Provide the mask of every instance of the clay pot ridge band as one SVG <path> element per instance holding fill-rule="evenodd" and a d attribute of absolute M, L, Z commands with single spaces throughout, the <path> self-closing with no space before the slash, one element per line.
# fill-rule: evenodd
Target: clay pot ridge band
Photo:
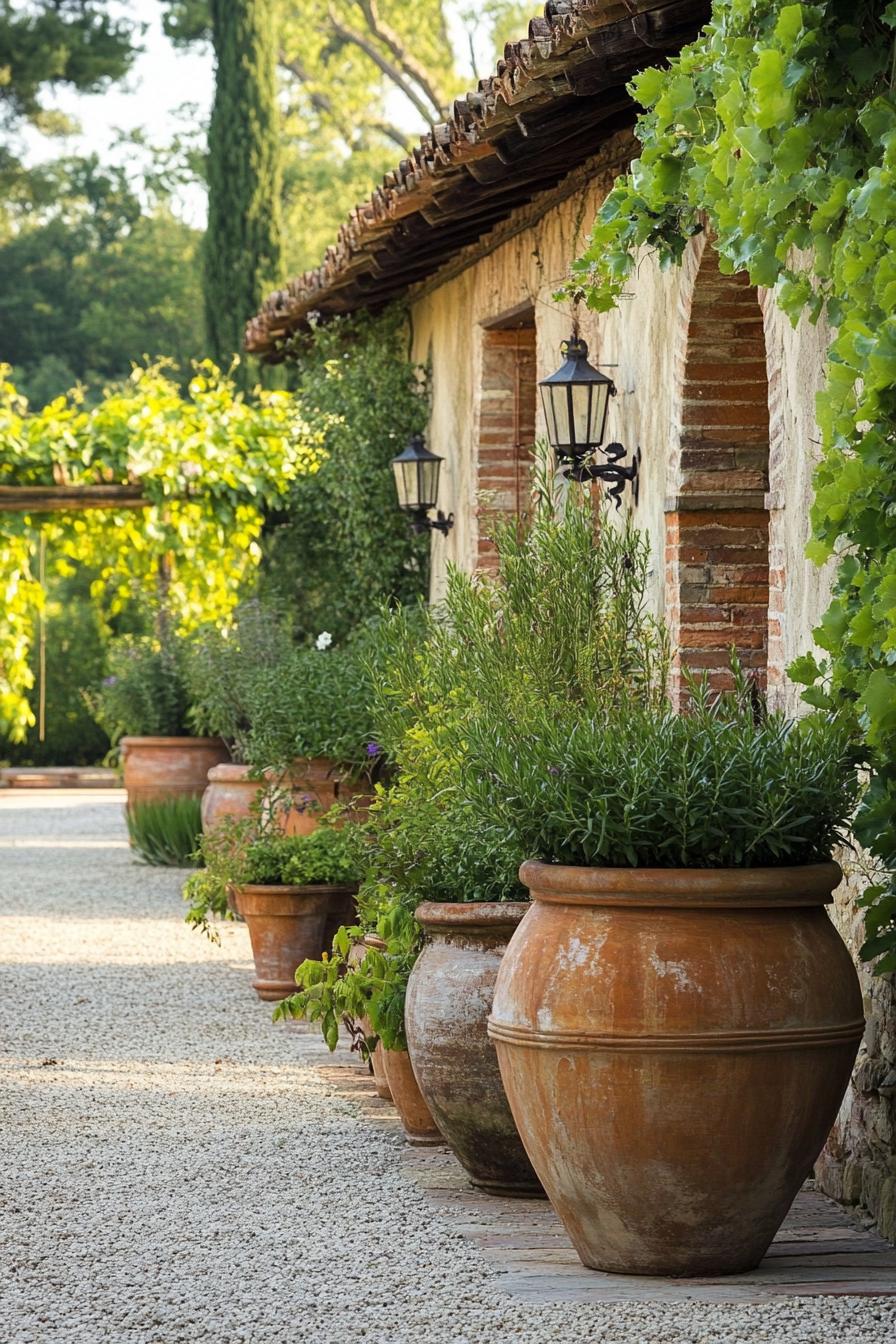
<path fill-rule="evenodd" d="M 551 864 L 529 859 L 520 868 L 520 879 L 531 889 L 533 900 L 563 904 L 606 905 L 660 905 L 694 907 L 705 905 L 731 908 L 829 904 L 843 872 L 835 862 L 778 867 L 730 868 L 592 868 Z"/>
<path fill-rule="evenodd" d="M 431 901 L 422 903 L 416 908 L 415 918 L 425 930 L 444 929 L 450 931 L 454 929 L 462 930 L 472 926 L 478 928 L 515 929 L 529 908 L 530 902 L 480 902 L 452 903 Z"/>

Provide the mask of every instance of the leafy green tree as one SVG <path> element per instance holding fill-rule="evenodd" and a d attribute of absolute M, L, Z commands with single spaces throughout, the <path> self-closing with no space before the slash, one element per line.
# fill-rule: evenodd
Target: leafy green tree
<path fill-rule="evenodd" d="M 9 129 L 22 119 L 46 131 L 59 127 L 59 115 L 46 109 L 41 98 L 45 89 L 63 85 L 83 93 L 96 93 L 126 74 L 136 54 L 134 25 L 127 20 L 111 18 L 104 5 L 88 0 L 35 0 L 27 4 L 0 0 L 0 121 Z"/>
<path fill-rule="evenodd" d="M 216 89 L 209 131 L 208 185 L 208 222 L 204 252 L 204 286 L 207 339 L 214 357 L 226 362 L 241 347 L 244 324 L 255 311 L 265 290 L 279 277 L 282 269 L 280 206 L 279 128 L 276 95 L 275 33 L 269 0 L 211 0 L 212 31 L 216 60 Z"/>
<path fill-rule="evenodd" d="M 126 378 L 133 362 L 165 356 L 174 360 L 184 372 L 202 349 L 201 298 L 197 265 L 200 235 L 172 214 L 164 201 L 143 214 L 138 192 L 145 194 L 144 183 L 132 184 L 123 167 L 102 167 L 94 155 L 46 164 L 30 173 L 29 207 L 0 246 L 0 360 L 14 365 L 30 401 L 39 406 L 80 380 L 97 392 L 102 383 Z"/>
<path fill-rule="evenodd" d="M 276 11 L 276 53 L 280 76 L 283 140 L 285 271 L 290 274 L 317 263 L 347 212 L 368 193 L 422 130 L 448 116 L 452 99 L 490 70 L 506 38 L 522 31 L 531 7 L 522 0 L 491 0 L 459 12 L 450 25 L 447 0 L 333 0 L 326 8 L 306 0 L 279 0 Z M 165 0 L 165 30 L 176 45 L 188 45 L 211 37 L 210 0 Z"/>

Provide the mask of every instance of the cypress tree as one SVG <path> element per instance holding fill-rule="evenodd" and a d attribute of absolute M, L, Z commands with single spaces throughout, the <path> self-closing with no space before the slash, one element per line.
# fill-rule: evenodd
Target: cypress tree
<path fill-rule="evenodd" d="M 208 139 L 208 223 L 204 246 L 204 295 L 206 330 L 210 354 L 225 366 L 241 348 L 245 323 L 257 309 L 263 294 L 281 278 L 280 150 L 276 82 L 276 49 L 271 0 L 211 0 L 212 35 L 216 59 L 216 86 Z"/>

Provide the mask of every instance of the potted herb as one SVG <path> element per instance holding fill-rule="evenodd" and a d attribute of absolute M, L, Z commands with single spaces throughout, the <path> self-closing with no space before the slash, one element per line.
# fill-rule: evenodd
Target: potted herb
<path fill-rule="evenodd" d="M 249 818 L 266 788 L 261 771 L 249 763 L 249 743 L 259 699 L 257 688 L 263 681 L 277 682 L 280 672 L 293 655 L 294 647 L 281 612 L 254 599 L 239 605 L 227 627 L 208 625 L 194 634 L 186 650 L 185 676 L 191 700 L 190 720 L 197 730 L 220 736 L 228 746 L 231 760 L 212 767 L 202 801 L 202 825 L 207 832 L 227 818 Z"/>
<path fill-rule="evenodd" d="M 371 707 L 373 696 L 373 656 L 377 643 L 377 620 L 364 623 L 338 645 L 324 630 L 313 643 L 296 648 L 274 675 L 258 674 L 249 691 L 253 724 L 246 743 L 246 759 L 270 781 L 281 828 L 289 835 L 313 831 L 321 812 L 327 810 L 337 798 L 344 804 L 356 799 L 362 808 L 380 765 L 381 752 L 375 740 Z"/>
<path fill-rule="evenodd" d="M 494 583 L 453 571 L 439 615 L 396 612 L 381 638 L 375 706 L 377 732 L 394 764 L 397 780 L 373 808 L 368 829 L 370 877 L 362 889 L 360 906 L 385 941 L 383 964 L 371 957 L 369 1018 L 373 1032 L 386 1042 L 385 1067 L 393 1070 L 405 1045 L 415 1079 L 440 1129 L 475 1186 L 498 1193 L 539 1194 L 540 1186 L 517 1133 L 487 1029 L 492 993 L 504 948 L 529 907 L 517 870 L 526 852 L 520 840 L 493 826 L 488 809 L 468 805 L 460 787 L 465 769 L 464 727 L 472 713 L 487 713 L 492 703 L 537 704 L 558 695 L 589 703 L 610 704 L 622 679 L 647 696 L 667 665 L 665 635 L 644 607 L 648 544 L 630 528 L 596 527 L 590 500 L 574 493 L 558 514 L 546 499 L 524 532 L 509 526 L 498 533 L 499 573 Z M 304 983 L 318 995 L 327 973 L 305 967 Z M 319 1019 L 334 1032 L 341 1008 L 331 1000 Z M 551 592 L 556 618 L 546 623 L 539 615 L 544 592 Z M 299 996 L 294 1007 L 320 1013 L 321 999 Z"/>
<path fill-rule="evenodd" d="M 200 797 L 205 787 L 208 770 L 229 757 L 226 746 L 218 736 L 191 736 L 189 719 L 189 702 L 183 674 L 183 642 L 174 637 L 163 643 L 150 636 L 125 636 L 109 644 L 108 673 L 101 684 L 87 699 L 95 718 L 120 750 L 128 807 L 167 802 L 179 796 Z"/>
<path fill-rule="evenodd" d="M 221 887 L 231 887 L 236 910 L 245 921 L 251 938 L 256 974 L 253 986 L 261 1000 L 280 1000 L 294 988 L 296 968 L 309 957 L 320 957 L 327 944 L 328 931 L 350 921 L 359 873 L 360 856 L 356 828 L 350 823 L 337 825 L 338 815 L 329 813 L 313 833 L 303 836 L 255 833 L 245 844 L 246 831 L 234 826 L 230 839 L 221 843 L 219 827 L 202 837 L 201 853 L 211 855 L 218 887 L 217 898 L 219 909 Z"/>
<path fill-rule="evenodd" d="M 361 923 L 341 926 L 334 937 L 330 955 L 310 958 L 297 967 L 295 975 L 296 990 L 275 1009 L 275 1018 L 296 1018 L 318 1023 L 330 1050 L 337 1047 L 340 1025 L 344 1025 L 379 1081 L 378 1092 L 395 1102 L 407 1140 L 416 1146 L 442 1143 L 442 1136 L 421 1093 L 410 1061 L 403 1023 L 403 1006 L 409 973 L 416 955 L 417 930 L 396 911 L 377 921 L 360 894 Z"/>
<path fill-rule="evenodd" d="M 225 816 L 247 816 L 260 796 L 274 828 L 288 834 L 308 834 L 336 801 L 350 802 L 355 794 L 368 791 L 379 766 L 380 751 L 372 739 L 370 650 L 374 643 L 376 622 L 367 623 L 337 645 L 325 631 L 312 643 L 294 644 L 281 614 L 254 601 L 239 607 L 230 628 L 204 630 L 192 641 L 186 668 L 193 705 L 192 722 L 204 731 L 218 733 L 229 745 L 233 761 L 214 770 L 203 804 L 203 821 L 207 830 Z"/>
<path fill-rule="evenodd" d="M 466 723 L 467 798 L 535 858 L 521 867 L 534 907 L 512 938 L 498 974 L 490 1024 L 510 1105 L 534 1166 L 585 1264 L 609 1272 L 684 1276 L 745 1272 L 759 1263 L 824 1142 L 845 1090 L 863 1029 L 861 995 L 852 961 L 824 907 L 842 874 L 830 857 L 846 830 L 858 794 L 852 751 L 844 729 L 818 714 L 793 722 L 765 712 L 754 689 L 740 677 L 736 692 L 719 696 L 692 682 L 687 713 L 632 700 L 599 717 L 574 704 L 529 708 L 525 720 L 475 719 Z"/>

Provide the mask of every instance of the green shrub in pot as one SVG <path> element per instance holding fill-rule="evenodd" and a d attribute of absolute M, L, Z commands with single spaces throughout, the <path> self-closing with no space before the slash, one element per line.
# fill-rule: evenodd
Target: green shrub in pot
<path fill-rule="evenodd" d="M 262 605 L 256 598 L 239 605 L 227 627 L 207 625 L 195 632 L 189 641 L 184 670 L 191 701 L 190 720 L 195 732 L 222 737 L 235 763 L 246 764 L 248 743 L 258 708 L 260 679 L 277 679 L 281 669 L 288 664 L 295 651 L 283 614 L 276 608 Z"/>
<path fill-rule="evenodd" d="M 359 893 L 360 926 L 343 934 L 327 962 L 306 962 L 297 973 L 298 991 L 279 1011 L 320 1022 L 326 1040 L 334 1048 L 340 1020 L 365 1017 L 388 1049 L 405 1048 L 403 1012 L 406 984 L 422 942 L 413 913 L 420 901 L 495 901 L 527 899 L 517 871 L 528 852 L 524 836 L 514 836 L 506 816 L 497 817 L 467 792 L 467 726 L 498 714 L 524 716 L 529 706 L 572 703 L 609 709 L 625 694 L 650 704 L 661 701 L 670 656 L 665 631 L 647 610 L 645 598 L 649 542 L 625 520 L 620 527 L 605 508 L 595 514 L 588 492 L 572 489 L 561 507 L 543 487 L 527 529 L 509 525 L 498 530 L 499 571 L 495 580 L 451 570 L 444 604 L 437 610 L 399 609 L 383 617 L 376 630 L 376 665 L 371 670 L 375 743 L 394 771 L 394 784 L 380 791 L 366 828 L 367 874 Z M 375 933 L 386 945 L 349 960 L 351 945 L 366 933 Z"/>
<path fill-rule="evenodd" d="M 191 734 L 189 696 L 185 675 L 185 642 L 179 637 L 173 636 L 164 642 L 152 636 L 125 635 L 109 643 L 107 658 L 107 674 L 100 685 L 85 696 L 93 716 L 114 744 L 122 737 L 185 737 Z"/>
<path fill-rule="evenodd" d="M 343 819 L 342 809 L 336 807 L 322 817 L 320 826 L 309 835 L 285 836 L 273 833 L 258 817 L 236 820 L 228 817 L 211 831 L 204 832 L 199 841 L 198 856 L 204 867 L 187 881 L 183 894 L 190 906 L 185 921 L 203 931 L 215 941 L 220 941 L 209 921 L 210 917 L 233 918 L 233 913 L 228 904 L 228 888 L 249 884 L 310 886 L 315 885 L 355 885 L 361 878 L 364 856 L 358 825 Z"/>
<path fill-rule="evenodd" d="M 739 868 L 811 863 L 826 860 L 844 839 L 860 793 L 854 746 L 846 725 L 819 712 L 795 720 L 765 710 L 735 662 L 736 691 L 712 693 L 706 681 L 690 680 L 687 710 L 677 714 L 668 703 L 622 702 L 612 715 L 590 714 L 575 704 L 532 707 L 524 718 L 511 713 L 496 723 L 493 712 L 469 719 L 464 728 L 465 761 L 459 788 L 470 807 L 487 811 L 492 825 L 507 843 L 551 862 L 581 866 L 671 868 Z"/>

